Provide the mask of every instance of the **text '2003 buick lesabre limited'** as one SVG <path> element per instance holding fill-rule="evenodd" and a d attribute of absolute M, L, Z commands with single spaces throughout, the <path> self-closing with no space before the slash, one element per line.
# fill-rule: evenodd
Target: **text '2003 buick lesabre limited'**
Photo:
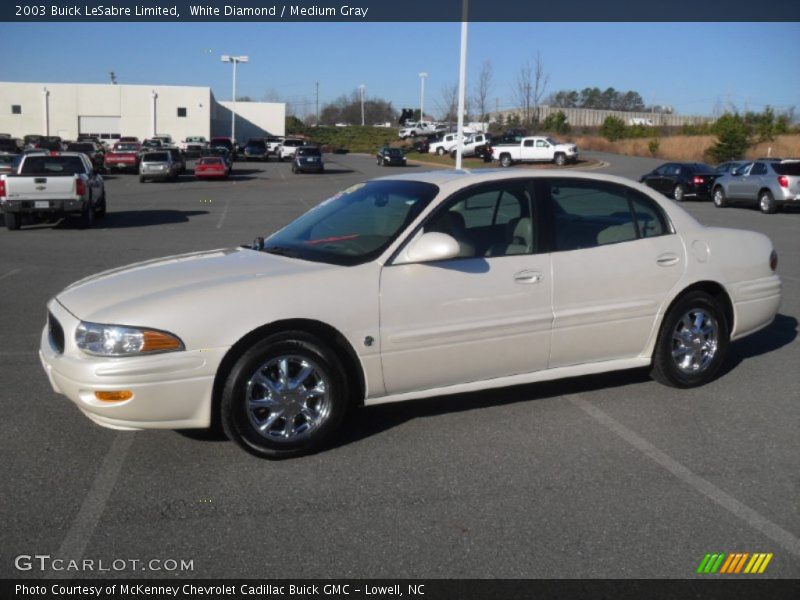
<path fill-rule="evenodd" d="M 353 186 L 327 200 L 271 236 L 248 247 L 194 253 L 145 262 L 95 275 L 71 285 L 50 301 L 39 354 L 54 389 L 70 398 L 88 417 L 103 426 L 121 429 L 222 427 L 227 435 L 256 456 L 281 457 L 317 450 L 332 440 L 349 407 L 477 390 L 615 370 L 650 366 L 654 379 L 679 388 L 704 384 L 716 376 L 730 342 L 773 322 L 782 296 L 776 254 L 768 237 L 753 232 L 704 227 L 677 206 L 642 185 L 611 176 L 543 171 L 524 175 L 488 170 L 435 172 L 378 179 Z"/>

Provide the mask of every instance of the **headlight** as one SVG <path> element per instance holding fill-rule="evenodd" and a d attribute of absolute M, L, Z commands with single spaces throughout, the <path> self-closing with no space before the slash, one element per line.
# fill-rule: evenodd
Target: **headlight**
<path fill-rule="evenodd" d="M 175 336 L 166 332 L 148 329 L 82 322 L 77 329 L 75 336 L 76 344 L 80 349 L 89 354 L 99 356 L 127 356 L 184 350 L 184 346 L 181 340 Z"/>

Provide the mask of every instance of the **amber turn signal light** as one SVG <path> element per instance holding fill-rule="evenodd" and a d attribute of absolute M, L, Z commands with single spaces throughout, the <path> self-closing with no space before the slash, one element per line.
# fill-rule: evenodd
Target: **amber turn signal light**
<path fill-rule="evenodd" d="M 95 391 L 95 395 L 96 399 L 106 402 L 120 402 L 128 400 L 133 397 L 133 392 L 128 390 L 122 390 L 118 391 Z"/>

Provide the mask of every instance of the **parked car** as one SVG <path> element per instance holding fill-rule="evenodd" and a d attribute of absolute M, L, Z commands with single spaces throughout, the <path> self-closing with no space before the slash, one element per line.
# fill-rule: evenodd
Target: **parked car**
<path fill-rule="evenodd" d="M 318 147 L 309 146 L 297 147 L 292 164 L 292 173 L 311 172 L 316 172 L 320 173 L 324 172 L 324 166 L 322 154 Z"/>
<path fill-rule="evenodd" d="M 228 177 L 230 172 L 230 167 L 223 157 L 215 156 L 206 156 L 199 159 L 195 165 L 194 170 L 195 177 L 198 179 L 224 179 Z"/>
<path fill-rule="evenodd" d="M 782 299 L 776 252 L 767 236 L 749 231 L 704 227 L 678 205 L 627 179 L 596 172 L 435 171 L 377 179 L 349 187 L 252 247 L 205 251 L 150 261 L 81 280 L 48 302 L 48 318 L 40 339 L 40 357 L 52 387 L 100 425 L 121 429 L 200 428 L 219 421 L 228 436 L 257 457 L 284 457 L 321 449 L 335 437 L 348 408 L 625 369 L 648 368 L 656 380 L 682 389 L 706 384 L 720 372 L 729 344 L 772 323 Z"/>
<path fill-rule="evenodd" d="M 135 136 L 124 136 L 120 137 L 117 143 L 140 143 L 140 140 Z"/>
<path fill-rule="evenodd" d="M 235 141 L 229 137 L 212 137 L 209 143 L 209 148 L 217 148 L 221 147 L 228 150 L 232 161 L 236 160 L 238 153 L 238 146 Z"/>
<path fill-rule="evenodd" d="M 406 166 L 407 160 L 402 150 L 398 148 L 382 147 L 377 151 L 376 161 L 379 166 Z"/>
<path fill-rule="evenodd" d="M 782 206 L 800 206 L 800 160 L 760 160 L 749 163 L 716 180 L 714 184 L 713 193 L 714 204 L 721 208 L 733 203 L 742 203 L 757 204 L 762 213 L 773 214 Z"/>
<path fill-rule="evenodd" d="M 458 145 L 458 135 L 455 133 L 449 133 L 444 135 L 437 141 L 429 144 L 428 152 L 434 154 L 440 155 L 440 156 L 448 153 Z"/>
<path fill-rule="evenodd" d="M 104 169 L 104 160 L 105 154 L 104 149 L 93 142 L 74 142 L 67 145 L 66 151 L 71 152 L 80 152 L 86 155 L 96 170 L 101 171 Z"/>
<path fill-rule="evenodd" d="M 10 231 L 19 229 L 24 219 L 39 220 L 64 217 L 70 215 L 79 215 L 82 227 L 90 227 L 96 218 L 105 217 L 107 208 L 104 181 L 83 153 L 40 151 L 20 156 L 16 173 L 0 175 L 0 207 L 5 215 L 5 224 Z"/>
<path fill-rule="evenodd" d="M 12 173 L 16 172 L 19 162 L 19 154 L 15 154 L 4 152 L 0 152 L 0 174 L 5 173 Z"/>
<path fill-rule="evenodd" d="M 219 157 L 223 159 L 227 166 L 229 174 L 233 172 L 233 161 L 230 153 L 228 149 L 224 147 L 211 147 L 202 151 L 202 157 Z"/>
<path fill-rule="evenodd" d="M 283 137 L 267 137 L 266 140 L 269 155 L 277 154 L 277 151 L 284 139 Z"/>
<path fill-rule="evenodd" d="M 247 161 L 254 160 L 267 161 L 269 153 L 266 141 L 262 138 L 252 138 L 247 141 L 243 151 L 243 155 Z"/>
<path fill-rule="evenodd" d="M 208 147 L 208 142 L 204 136 L 189 136 L 179 144 L 179 147 L 184 154 L 185 157 L 192 158 L 201 156 L 204 149 Z"/>
<path fill-rule="evenodd" d="M 560 166 L 564 165 L 569 162 L 577 162 L 579 155 L 577 145 L 569 143 L 561 143 L 549 137 L 537 136 L 521 137 L 519 142 L 510 142 L 496 141 L 492 143 L 492 149 L 493 159 L 499 161 L 501 167 L 509 167 L 518 162 L 526 163 L 543 162 L 552 162 Z"/>
<path fill-rule="evenodd" d="M 721 175 L 727 174 L 745 165 L 749 164 L 749 161 L 739 160 L 735 160 L 722 163 L 716 166 L 714 170 Z"/>
<path fill-rule="evenodd" d="M 282 161 L 293 158 L 298 148 L 299 148 L 305 145 L 305 140 L 297 138 L 286 138 L 279 147 L 277 151 L 278 160 Z"/>
<path fill-rule="evenodd" d="M 491 154 L 491 137 L 487 134 L 481 133 L 477 133 L 468 136 L 465 140 L 463 145 L 462 152 L 463 157 L 476 157 L 486 158 L 488 155 L 488 162 L 492 161 Z M 457 145 L 450 150 L 451 157 L 455 159 L 457 151 Z"/>
<path fill-rule="evenodd" d="M 161 140 L 153 138 L 149 138 L 144 140 L 141 145 L 142 151 L 155 150 L 159 150 L 168 146 Z"/>
<path fill-rule="evenodd" d="M 186 162 L 182 152 L 176 147 L 171 146 L 163 149 L 163 150 L 170 153 L 172 159 L 178 166 L 178 173 L 181 174 L 185 173 L 186 169 Z"/>
<path fill-rule="evenodd" d="M 110 152 L 105 153 L 104 160 L 104 166 L 107 172 L 118 171 L 132 171 L 138 173 L 140 160 L 140 153 L 143 147 L 137 142 L 118 142 Z"/>
<path fill-rule="evenodd" d="M 17 138 L 10 138 L 0 138 L 0 152 L 3 152 L 13 154 L 18 154 L 22 152 L 24 146 L 23 141 Z"/>
<path fill-rule="evenodd" d="M 441 140 L 443 136 L 443 134 L 434 133 L 426 135 L 423 139 L 418 139 L 413 143 L 412 147 L 414 151 L 422 154 L 429 153 L 430 145 L 437 142 Z"/>
<path fill-rule="evenodd" d="M 180 171 L 180 165 L 174 161 L 171 153 L 165 150 L 151 151 L 144 152 L 141 157 L 139 171 L 139 179 L 142 183 L 148 180 L 168 180 L 175 181 L 178 179 Z"/>
<path fill-rule="evenodd" d="M 62 141 L 61 137 L 57 136 L 41 136 L 39 140 L 35 145 L 36 148 L 50 151 L 55 152 L 60 152 L 64 149 L 62 146 Z"/>
<path fill-rule="evenodd" d="M 719 174 L 713 167 L 703 163 L 666 163 L 639 178 L 641 182 L 669 197 L 679 202 L 689 198 L 695 198 L 701 200 L 710 200 L 712 187 Z"/>

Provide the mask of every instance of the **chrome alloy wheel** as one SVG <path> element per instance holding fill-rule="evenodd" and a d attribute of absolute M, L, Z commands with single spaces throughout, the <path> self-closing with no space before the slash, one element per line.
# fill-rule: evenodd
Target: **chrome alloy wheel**
<path fill-rule="evenodd" d="M 708 312 L 702 309 L 692 309 L 679 320 L 672 334 L 672 356 L 677 369 L 686 374 L 697 374 L 703 372 L 712 362 L 717 352 L 719 327 L 715 318 Z"/>
<path fill-rule="evenodd" d="M 276 357 L 259 367 L 249 378 L 246 389 L 246 409 L 249 420 L 258 433 L 268 439 L 277 442 L 294 442 L 308 436 L 330 418 L 332 406 L 329 381 L 325 371 L 309 359 L 294 355 L 285 355 Z"/>

